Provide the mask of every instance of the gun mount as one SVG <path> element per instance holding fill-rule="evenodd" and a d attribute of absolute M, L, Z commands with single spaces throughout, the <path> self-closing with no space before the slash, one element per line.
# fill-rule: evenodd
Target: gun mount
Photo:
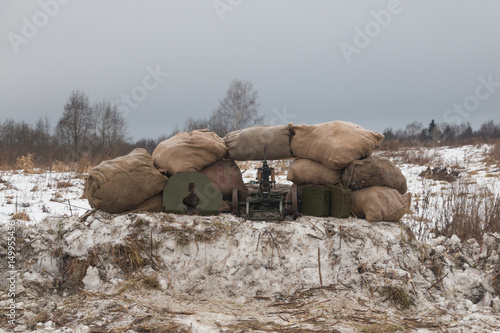
<path fill-rule="evenodd" d="M 284 204 L 288 204 L 280 193 L 272 191 L 276 188 L 276 178 L 274 168 L 270 167 L 266 158 L 266 148 L 264 148 L 264 159 L 262 162 L 262 167 L 259 166 L 256 179 L 259 185 L 259 191 L 255 194 L 247 198 L 245 204 L 246 217 L 251 220 L 283 220 L 285 216 Z M 292 212 L 295 219 L 298 213 L 297 210 L 297 196 L 296 185 L 292 189 L 292 203 L 288 203 L 292 205 Z"/>

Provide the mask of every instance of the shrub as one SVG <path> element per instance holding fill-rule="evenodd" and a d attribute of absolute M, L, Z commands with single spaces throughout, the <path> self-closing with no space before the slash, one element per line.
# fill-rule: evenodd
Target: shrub
<path fill-rule="evenodd" d="M 26 155 L 18 158 L 17 158 L 15 166 L 16 169 L 23 169 L 25 173 L 32 173 L 34 169 L 34 154 L 30 153 Z"/>

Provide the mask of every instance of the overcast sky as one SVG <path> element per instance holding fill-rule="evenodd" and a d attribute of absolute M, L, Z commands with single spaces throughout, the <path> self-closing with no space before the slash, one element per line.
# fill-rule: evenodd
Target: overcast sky
<path fill-rule="evenodd" d="M 126 118 L 131 138 L 153 138 L 170 133 L 176 124 L 181 128 L 187 117 L 207 117 L 216 107 L 233 79 L 250 80 L 259 93 L 260 111 L 268 123 L 315 123 L 336 120 L 352 121 L 368 129 L 382 132 L 387 127 L 401 128 L 415 120 L 427 125 L 433 118 L 438 122 L 470 122 L 475 128 L 489 119 L 500 122 L 500 0 L 385 0 L 381 1 L 325 0 L 172 0 L 166 1 L 98 0 L 44 0 L 34 1 L 2 0 L 0 4 L 0 92 L 0 121 L 10 118 L 34 123 L 41 116 L 48 116 L 52 126 L 56 125 L 71 91 L 78 89 L 86 92 L 92 102 L 115 101 Z"/>

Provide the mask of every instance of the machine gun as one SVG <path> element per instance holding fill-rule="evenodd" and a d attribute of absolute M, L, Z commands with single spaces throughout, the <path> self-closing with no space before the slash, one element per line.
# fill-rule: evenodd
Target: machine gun
<path fill-rule="evenodd" d="M 270 167 L 266 158 L 266 148 L 264 148 L 264 158 L 262 166 L 258 168 L 257 179 L 259 186 L 259 191 L 246 199 L 246 215 L 249 220 L 283 220 L 285 215 L 284 210 L 284 201 L 283 196 L 279 193 L 271 191 L 276 188 L 276 180 L 274 168 Z M 294 212 L 294 218 L 296 215 Z"/>

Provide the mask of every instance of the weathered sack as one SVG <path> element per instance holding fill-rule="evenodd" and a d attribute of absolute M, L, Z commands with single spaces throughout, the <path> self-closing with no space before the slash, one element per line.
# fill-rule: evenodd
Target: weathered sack
<path fill-rule="evenodd" d="M 318 162 L 308 159 L 297 159 L 292 164 L 288 172 L 287 179 L 297 184 L 329 185 L 341 184 L 342 170 L 333 170 Z"/>
<path fill-rule="evenodd" d="M 372 222 L 385 221 L 397 222 L 407 213 L 410 208 L 411 202 L 411 193 L 407 193 L 403 195 L 396 190 L 385 186 L 373 186 L 351 192 L 351 213 L 354 213 L 357 217 L 364 218 L 367 220 Z"/>
<path fill-rule="evenodd" d="M 101 162 L 99 165 L 92 169 L 86 179 L 84 190 L 84 197 L 88 199 L 90 205 L 110 213 L 120 213 L 133 209 L 143 202 L 147 199 L 162 191 L 168 177 L 161 174 L 155 167 L 152 158 L 146 150 L 141 148 L 136 148 L 130 154 L 110 160 Z"/>
<path fill-rule="evenodd" d="M 389 160 L 372 156 L 361 160 L 353 161 L 344 171 L 342 175 L 342 183 L 344 187 L 348 187 L 353 190 L 356 190 L 372 186 L 387 186 L 397 190 L 402 194 L 407 193 L 407 181 L 400 169 Z"/>
<path fill-rule="evenodd" d="M 171 175 L 181 172 L 197 172 L 214 162 L 224 157 L 227 153 L 227 148 L 223 140 L 217 134 L 206 129 L 201 130 L 195 130 L 191 132 L 182 132 L 160 143 L 153 152 L 153 157 L 155 165 L 159 171 Z"/>
<path fill-rule="evenodd" d="M 299 158 L 308 158 L 322 163 L 331 169 L 345 169 L 352 161 L 366 157 L 371 155 L 374 149 L 378 147 L 384 137 L 382 134 L 364 129 L 362 127 L 349 122 L 339 121 L 312 125 L 294 125 L 293 128 L 294 135 L 291 142 L 291 148 L 294 155 Z"/>
<path fill-rule="evenodd" d="M 143 202 L 133 209 L 132 209 L 128 212 L 164 212 L 163 201 L 163 191 L 147 199 Z"/>
<path fill-rule="evenodd" d="M 266 148 L 266 154 L 265 158 L 269 160 L 283 159 L 292 157 L 290 148 L 291 130 L 290 125 L 263 125 L 246 128 L 242 130 L 234 131 L 229 133 L 225 136 L 224 140 L 228 149 L 228 158 L 235 160 L 264 160 L 264 148 Z"/>
<path fill-rule="evenodd" d="M 232 189 L 237 187 L 238 191 L 239 200 L 246 199 L 249 194 L 247 189 L 243 181 L 241 171 L 237 164 L 232 160 L 219 160 L 199 171 L 208 177 L 210 181 L 222 194 L 224 200 L 232 201 Z"/>

